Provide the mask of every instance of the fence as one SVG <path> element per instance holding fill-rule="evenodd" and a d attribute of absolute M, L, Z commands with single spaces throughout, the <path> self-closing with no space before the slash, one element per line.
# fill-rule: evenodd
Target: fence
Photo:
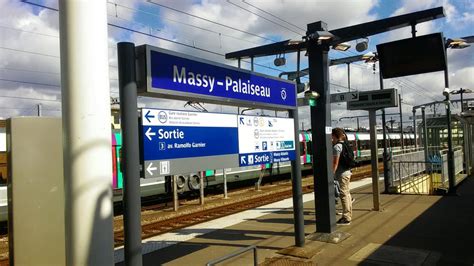
<path fill-rule="evenodd" d="M 428 161 L 425 160 L 424 151 L 406 153 L 393 156 L 392 161 L 392 174 L 393 172 L 392 186 L 396 186 L 399 193 L 431 194 L 434 190 L 439 189 L 446 190 L 449 186 L 448 162 L 447 155 L 447 149 L 441 149 L 438 147 L 430 147 Z M 454 158 L 456 185 L 466 176 L 461 174 L 464 170 L 463 161 L 463 150 L 457 147 L 454 151 Z"/>

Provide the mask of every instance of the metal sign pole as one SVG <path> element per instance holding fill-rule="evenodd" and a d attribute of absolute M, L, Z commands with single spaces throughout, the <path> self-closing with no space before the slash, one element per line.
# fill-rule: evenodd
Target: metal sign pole
<path fill-rule="evenodd" d="M 173 178 L 172 182 L 173 186 L 173 209 L 175 212 L 178 211 L 179 205 L 178 193 L 177 180 L 177 175 L 173 175 L 172 178 Z"/>
<path fill-rule="evenodd" d="M 123 191 L 123 198 L 124 212 L 123 216 L 124 224 L 124 253 L 126 265 L 142 265 L 141 226 L 141 209 L 140 186 L 139 153 L 139 146 L 137 106 L 137 88 L 135 68 L 135 47 L 134 43 L 122 42 L 118 44 L 118 62 L 121 121 L 123 138 L 122 152 L 124 184 Z"/>
<path fill-rule="evenodd" d="M 370 137 L 371 154 L 372 172 L 372 179 L 373 199 L 374 211 L 379 211 L 380 207 L 379 198 L 379 191 L 378 182 L 379 178 L 378 167 L 378 152 L 376 128 L 376 111 L 376 109 L 369 110 Z"/>
<path fill-rule="evenodd" d="M 201 171 L 199 175 L 200 175 L 199 181 L 200 185 L 199 189 L 200 191 L 200 205 L 204 205 L 204 180 L 205 176 L 204 172 Z"/>
<path fill-rule="evenodd" d="M 223 178 L 224 194 L 224 199 L 227 199 L 228 198 L 227 183 L 227 175 L 225 167 L 223 170 Z"/>
<path fill-rule="evenodd" d="M 289 111 L 289 117 L 294 119 L 295 141 L 295 148 L 296 156 L 294 161 L 291 161 L 292 185 L 293 209 L 294 216 L 295 236 L 295 246 L 299 247 L 303 247 L 305 243 L 304 222 L 303 208 L 302 191 L 301 161 L 300 156 L 300 147 L 298 142 L 299 138 L 299 132 L 298 109 Z"/>

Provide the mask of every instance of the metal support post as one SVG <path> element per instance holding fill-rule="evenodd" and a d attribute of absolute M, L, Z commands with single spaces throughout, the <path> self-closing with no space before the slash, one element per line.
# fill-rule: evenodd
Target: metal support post
<path fill-rule="evenodd" d="M 373 210 L 378 211 L 380 210 L 378 179 L 379 181 L 378 164 L 378 147 L 377 143 L 376 124 L 376 110 L 369 110 L 370 135 L 371 157 L 372 179 L 373 201 Z"/>
<path fill-rule="evenodd" d="M 416 109 L 411 110 L 413 111 L 413 125 L 414 141 L 414 148 L 416 149 L 418 146 L 417 141 L 417 137 L 416 120 Z"/>
<path fill-rule="evenodd" d="M 351 91 L 350 84 L 350 63 L 347 63 L 348 78 L 348 89 L 349 93 Z"/>
<path fill-rule="evenodd" d="M 447 120 L 448 142 L 448 167 L 449 193 L 451 194 L 456 193 L 456 189 L 454 167 L 454 155 L 452 139 L 452 135 L 451 114 L 451 110 L 450 106 L 451 104 L 449 100 L 449 96 L 450 95 L 446 96 L 446 112 Z"/>
<path fill-rule="evenodd" d="M 42 105 L 41 104 L 37 104 L 37 116 L 40 117 L 42 116 Z"/>
<path fill-rule="evenodd" d="M 203 201 L 205 200 L 204 197 L 204 183 L 205 173 L 201 171 L 200 174 L 199 183 L 200 181 L 200 205 L 204 205 L 205 202 Z"/>
<path fill-rule="evenodd" d="M 305 243 L 303 203 L 302 181 L 301 170 L 300 147 L 299 145 L 295 145 L 295 151 L 296 155 L 295 160 L 291 162 L 292 186 L 293 208 L 294 219 L 295 233 L 295 246 L 299 247 L 303 247 Z M 289 111 L 289 117 L 294 119 L 295 141 L 297 142 L 299 138 L 299 132 L 298 109 Z"/>
<path fill-rule="evenodd" d="M 123 137 L 122 152 L 124 184 L 123 189 L 123 198 L 124 212 L 123 216 L 124 224 L 124 253 L 126 265 L 142 265 L 141 226 L 141 209 L 140 186 L 139 151 L 139 138 L 138 134 L 139 130 L 138 124 L 137 99 L 137 92 L 135 58 L 135 47 L 134 43 L 122 42 L 118 44 L 118 59 L 120 106 L 122 133 Z"/>
<path fill-rule="evenodd" d="M 224 194 L 224 199 L 227 199 L 228 198 L 227 183 L 227 175 L 225 167 L 223 170 L 223 178 Z"/>
<path fill-rule="evenodd" d="M 389 193 L 389 187 L 393 184 L 391 168 L 391 159 L 389 156 L 387 148 L 387 143 L 386 124 L 386 120 L 385 109 L 382 109 L 382 125 L 383 141 L 382 145 L 383 149 L 383 162 L 384 184 L 384 193 Z M 383 90 L 384 88 L 382 73 L 380 71 L 379 75 L 380 89 Z"/>
<path fill-rule="evenodd" d="M 315 194 L 316 231 L 323 233 L 332 233 L 336 228 L 336 224 L 334 188 L 334 179 L 332 167 L 331 115 L 329 81 L 329 61 L 328 56 L 329 46 L 322 44 L 317 44 L 315 40 L 308 44 L 309 73 L 311 90 L 316 92 L 320 95 L 315 106 L 310 106 L 311 116 L 311 124 L 313 152 L 313 166 Z M 327 30 L 327 25 L 323 22 L 308 24 L 308 32 L 313 32 L 323 30 Z"/>
<path fill-rule="evenodd" d="M 173 193 L 173 209 L 175 212 L 178 211 L 179 205 L 178 195 L 177 178 L 178 178 L 177 175 L 173 175 L 172 177 Z"/>
<path fill-rule="evenodd" d="M 428 134 L 427 129 L 427 124 L 426 117 L 425 106 L 422 106 L 421 108 L 422 114 L 423 132 L 423 144 L 424 150 L 425 162 L 428 162 L 429 160 Z M 428 168 L 428 163 L 427 166 Z"/>
<path fill-rule="evenodd" d="M 113 265 L 114 259 L 112 181 L 112 172 L 110 103 L 107 31 L 107 9 L 106 2 L 89 0 L 79 1 L 59 0 L 60 51 L 62 99 L 63 155 L 65 206 L 65 238 L 66 265 Z"/>
<path fill-rule="evenodd" d="M 401 148 L 403 153 L 404 148 L 404 144 L 403 127 L 403 122 L 402 105 L 402 101 L 401 94 L 399 94 L 399 104 L 400 120 L 400 132 Z"/>
<path fill-rule="evenodd" d="M 446 99 L 445 98 L 446 104 L 447 127 L 448 135 L 448 173 L 449 185 L 448 194 L 456 194 L 455 173 L 455 167 L 452 135 L 451 114 L 451 106 L 449 95 L 449 93 L 445 95 Z M 447 63 L 444 71 L 445 87 L 449 89 L 448 64 Z M 445 55 L 446 58 L 446 52 Z"/>
<path fill-rule="evenodd" d="M 357 130 L 359 133 L 360 130 L 359 117 L 356 118 L 357 122 Z"/>

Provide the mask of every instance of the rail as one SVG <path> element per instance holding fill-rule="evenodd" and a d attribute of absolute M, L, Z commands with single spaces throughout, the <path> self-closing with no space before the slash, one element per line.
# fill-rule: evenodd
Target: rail
<path fill-rule="evenodd" d="M 246 247 L 238 250 L 232 253 L 210 261 L 205 265 L 209 266 L 216 265 L 216 264 L 232 258 L 240 255 L 250 250 L 253 250 L 254 256 L 254 266 L 258 265 L 257 248 L 255 245 L 251 245 L 251 246 Z"/>
<path fill-rule="evenodd" d="M 442 177 L 441 173 L 436 170 L 439 167 L 436 167 L 437 163 L 435 163 L 424 161 L 393 161 L 392 168 L 394 180 L 393 179 L 394 185 L 398 185 L 398 192 L 401 194 L 432 194 L 435 188 L 439 188 L 439 181 Z"/>

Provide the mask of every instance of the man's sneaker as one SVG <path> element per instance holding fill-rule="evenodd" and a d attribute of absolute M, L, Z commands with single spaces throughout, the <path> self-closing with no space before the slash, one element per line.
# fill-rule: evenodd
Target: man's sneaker
<path fill-rule="evenodd" d="M 344 218 L 340 218 L 337 222 L 338 225 L 350 225 L 351 223 L 351 222 Z"/>

